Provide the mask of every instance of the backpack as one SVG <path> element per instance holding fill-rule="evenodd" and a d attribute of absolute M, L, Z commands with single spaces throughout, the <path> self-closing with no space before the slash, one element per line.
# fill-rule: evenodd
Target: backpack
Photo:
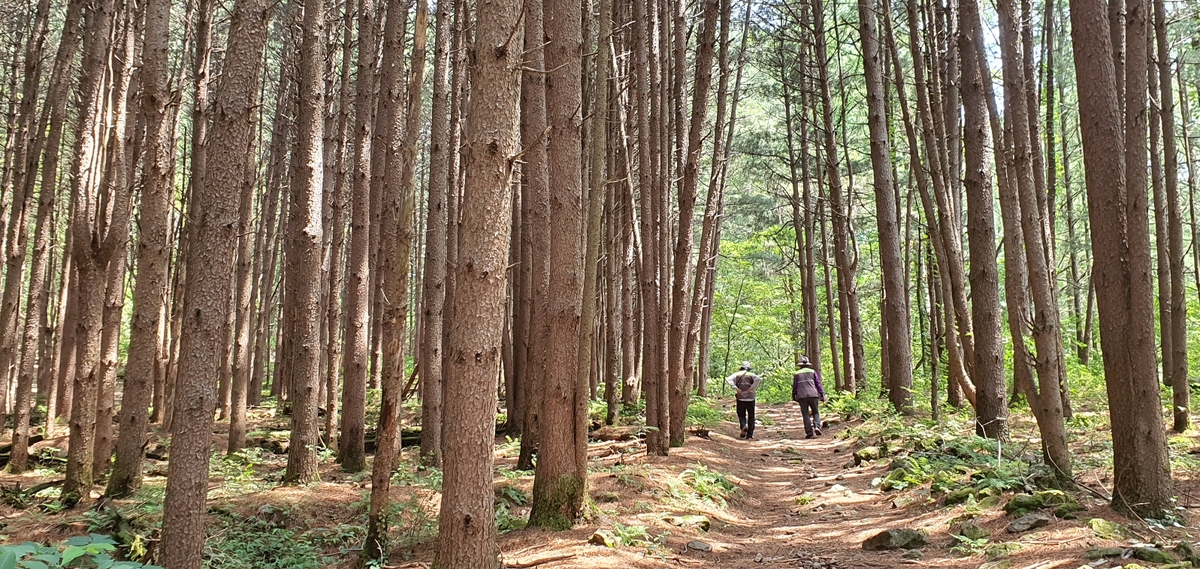
<path fill-rule="evenodd" d="M 753 377 L 751 374 L 743 372 L 735 381 L 735 384 L 738 389 L 742 391 L 749 389 L 753 384 Z"/>

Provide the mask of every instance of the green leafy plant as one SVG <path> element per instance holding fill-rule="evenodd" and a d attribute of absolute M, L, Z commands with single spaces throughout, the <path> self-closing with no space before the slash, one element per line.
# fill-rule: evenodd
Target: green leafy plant
<path fill-rule="evenodd" d="M 653 539 L 646 526 L 636 525 L 625 525 L 618 522 L 614 522 L 612 532 L 617 539 L 619 544 L 623 546 L 631 546 L 648 544 Z"/>
<path fill-rule="evenodd" d="M 512 510 L 507 502 L 497 502 L 495 510 L 495 522 L 499 533 L 504 534 L 515 530 L 524 528 L 528 522 L 527 517 L 519 515 L 513 513 Z"/>
<path fill-rule="evenodd" d="M 951 535 L 958 542 L 951 548 L 951 552 L 965 557 L 984 554 L 989 541 L 989 537 L 983 537 L 975 539 L 961 535 Z"/>
<path fill-rule="evenodd" d="M 204 555 L 206 566 L 210 569 L 316 569 L 322 566 L 321 551 L 315 544 L 299 536 L 290 528 L 278 527 L 275 523 L 255 517 L 241 517 L 231 513 L 226 513 L 218 518 L 219 522 L 211 525 L 205 543 Z"/>
<path fill-rule="evenodd" d="M 694 467 L 684 470 L 680 475 L 678 481 L 668 481 L 669 493 L 674 497 L 680 499 L 695 499 L 711 503 L 723 508 L 727 506 L 727 499 L 740 488 L 725 475 L 717 471 L 708 469 L 704 464 L 697 463 Z"/>
<path fill-rule="evenodd" d="M 62 549 L 46 546 L 31 542 L 27 542 L 20 545 L 0 545 L 0 569 L 59 569 L 74 568 L 97 569 L 162 569 L 161 567 L 130 561 L 118 561 L 112 556 L 117 550 L 117 543 L 108 536 L 97 534 L 69 538 Z"/>
<path fill-rule="evenodd" d="M 686 414 L 686 420 L 687 424 L 698 425 L 705 428 L 714 428 L 722 422 L 727 420 L 731 420 L 728 413 L 722 410 L 718 401 L 712 398 L 692 397 L 689 403 Z"/>

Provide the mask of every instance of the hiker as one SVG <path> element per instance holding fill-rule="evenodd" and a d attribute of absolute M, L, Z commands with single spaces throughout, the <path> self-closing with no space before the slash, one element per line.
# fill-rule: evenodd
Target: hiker
<path fill-rule="evenodd" d="M 800 361 L 800 368 L 793 377 L 792 400 L 800 404 L 807 439 L 811 439 L 822 434 L 820 429 L 821 423 L 818 404 L 827 400 L 821 380 L 818 373 L 813 367 L 810 361 L 806 356 L 801 356 Z"/>
<path fill-rule="evenodd" d="M 753 439 L 755 423 L 755 395 L 757 387 L 761 384 L 763 378 L 751 372 L 751 365 L 749 361 L 744 361 L 739 371 L 729 376 L 725 381 L 736 390 L 736 406 L 740 427 L 740 433 L 739 438 L 748 439 Z"/>

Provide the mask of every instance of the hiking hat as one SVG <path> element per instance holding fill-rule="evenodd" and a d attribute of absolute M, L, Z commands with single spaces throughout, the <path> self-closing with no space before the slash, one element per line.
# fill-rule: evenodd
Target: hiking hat
<path fill-rule="evenodd" d="M 752 369 L 751 364 L 749 361 L 743 361 L 741 366 L 741 370 L 749 371 Z"/>
<path fill-rule="evenodd" d="M 802 365 L 808 365 L 811 363 L 808 357 L 806 356 L 801 356 L 799 363 Z"/>

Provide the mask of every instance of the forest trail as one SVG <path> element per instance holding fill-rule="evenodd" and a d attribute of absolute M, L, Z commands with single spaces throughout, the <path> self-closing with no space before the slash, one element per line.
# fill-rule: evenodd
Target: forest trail
<path fill-rule="evenodd" d="M 500 545 L 507 567 L 658 569 L 670 567 L 855 569 L 905 566 L 976 569 L 992 561 L 982 553 L 967 555 L 950 549 L 958 543 L 949 533 L 951 521 L 964 514 L 963 506 L 945 508 L 924 489 L 882 492 L 871 481 L 886 474 L 889 459 L 853 466 L 854 443 L 836 435 L 849 426 L 833 417 L 823 436 L 806 440 L 798 407 L 793 405 L 759 405 L 759 426 L 754 440 L 739 440 L 737 424 L 726 421 L 710 433 L 711 439 L 692 436 L 685 447 L 672 450 L 670 458 L 646 457 L 640 443 L 637 454 L 618 454 L 615 463 L 624 465 L 619 475 L 600 471 L 591 476 L 591 493 L 603 513 L 569 532 L 522 530 L 501 536 Z M 991 543 L 1017 542 L 991 567 L 1017 569 L 1076 568 L 1089 562 L 1082 555 L 1089 547 L 1121 545 L 1098 537 L 1080 520 L 1055 520 L 1047 527 L 1014 536 L 1003 531 L 1012 518 L 993 507 L 971 520 L 993 533 Z M 725 510 L 661 511 L 663 505 L 682 505 L 671 497 L 669 478 L 699 464 L 725 475 L 738 486 Z M 921 528 L 929 537 L 919 556 L 903 551 L 863 551 L 861 542 L 884 529 Z M 593 531 L 616 528 L 616 524 L 646 526 L 646 535 L 662 536 L 657 543 L 640 543 L 612 548 L 585 544 Z M 671 526 L 663 517 L 699 512 L 712 518 L 710 531 Z M 1081 518 L 1100 516 L 1127 524 L 1100 503 L 1085 502 L 1089 509 Z M 697 551 L 687 546 L 695 539 L 711 546 L 711 551 Z M 611 492 L 620 494 L 620 502 L 605 503 Z"/>

